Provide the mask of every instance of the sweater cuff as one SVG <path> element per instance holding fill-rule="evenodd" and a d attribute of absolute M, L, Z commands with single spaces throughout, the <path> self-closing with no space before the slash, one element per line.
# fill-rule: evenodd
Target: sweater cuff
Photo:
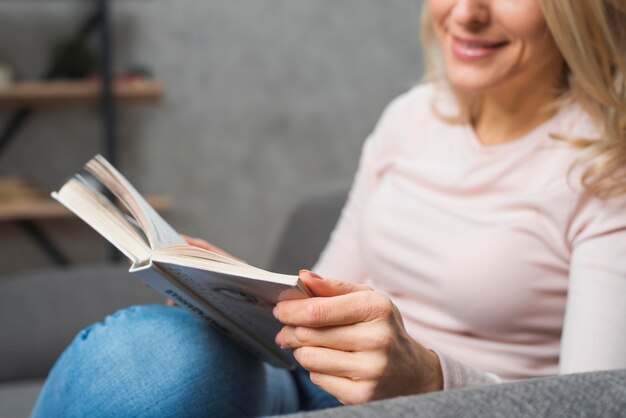
<path fill-rule="evenodd" d="M 477 386 L 503 382 L 499 377 L 492 373 L 487 373 L 462 363 L 436 350 L 432 350 L 439 358 L 442 371 L 443 381 L 443 390 L 448 390 L 466 387 Z"/>

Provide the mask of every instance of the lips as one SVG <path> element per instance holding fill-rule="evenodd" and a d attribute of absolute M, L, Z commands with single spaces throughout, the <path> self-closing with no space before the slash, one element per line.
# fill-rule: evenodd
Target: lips
<path fill-rule="evenodd" d="M 509 41 L 496 41 L 475 39 L 459 38 L 461 37 L 452 36 L 452 52 L 455 57 L 463 61 L 473 61 L 488 58 L 504 47 L 509 44 Z"/>

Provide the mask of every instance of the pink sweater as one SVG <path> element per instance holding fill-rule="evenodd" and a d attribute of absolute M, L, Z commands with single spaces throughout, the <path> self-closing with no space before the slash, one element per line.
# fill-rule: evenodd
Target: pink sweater
<path fill-rule="evenodd" d="M 437 352 L 441 359 L 446 389 L 478 384 L 597 369 L 626 368 L 626 195 L 605 202 L 582 194 L 576 171 L 569 186 L 565 175 L 578 152 L 549 138 L 549 133 L 595 137 L 599 129 L 579 105 L 570 105 L 521 139 L 501 145 L 484 146 L 468 124 L 447 124 L 435 116 L 429 106 L 434 90 L 431 86 L 420 86 L 393 101 L 366 142 L 350 196 L 330 240 L 314 270 L 323 276 L 364 283 L 390 296 L 402 313 L 407 332 L 416 340 Z"/>

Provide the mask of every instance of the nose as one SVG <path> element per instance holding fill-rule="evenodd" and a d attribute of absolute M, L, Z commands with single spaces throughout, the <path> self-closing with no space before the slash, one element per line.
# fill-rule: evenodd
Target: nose
<path fill-rule="evenodd" d="M 483 27 L 489 23 L 490 9 L 491 0 L 457 0 L 454 5 L 452 10 L 451 17 L 456 24 L 471 30 L 476 30 Z"/>

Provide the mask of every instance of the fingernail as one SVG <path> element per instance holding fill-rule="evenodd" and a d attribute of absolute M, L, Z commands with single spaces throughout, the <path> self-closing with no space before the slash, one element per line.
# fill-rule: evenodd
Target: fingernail
<path fill-rule="evenodd" d="M 274 318 L 278 319 L 278 307 L 276 306 L 275 305 L 272 311 L 272 315 L 273 313 Z"/>
<path fill-rule="evenodd" d="M 325 280 L 322 277 L 315 273 L 310 271 L 308 271 L 309 275 L 314 278 L 321 280 Z"/>

